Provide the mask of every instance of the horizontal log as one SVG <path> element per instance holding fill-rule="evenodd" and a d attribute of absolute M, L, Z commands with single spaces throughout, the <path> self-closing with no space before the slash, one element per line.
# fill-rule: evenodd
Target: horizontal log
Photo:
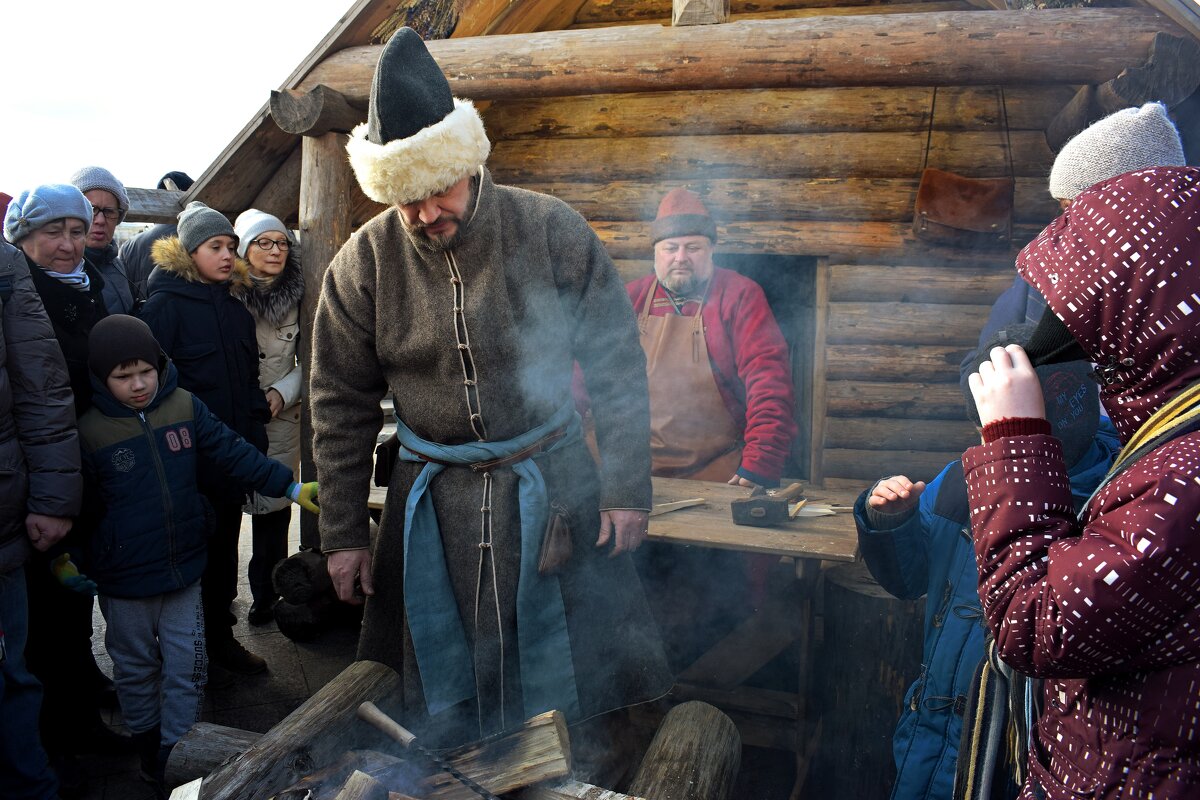
<path fill-rule="evenodd" d="M 183 207 L 182 200 L 186 192 L 154 189 L 145 189 L 126 187 L 130 202 L 125 221 L 136 222 L 174 223 Z"/>
<path fill-rule="evenodd" d="M 475 100 L 624 92 L 702 89 L 888 85 L 898 86 L 1024 84 L 1102 82 L 1145 60 L 1155 32 L 1179 30 L 1159 13 L 1139 8 L 1089 9 L 1071 8 L 1028 13 L 967 11 L 760 21 L 684 28 L 645 26 L 519 34 L 429 41 L 428 48 L 449 80 L 455 95 Z M 382 44 L 343 49 L 323 60 L 296 88 L 306 90 L 323 83 L 343 93 L 351 103 L 366 101 Z"/>
<path fill-rule="evenodd" d="M 830 303 L 826 325 L 826 341 L 830 344 L 958 345 L 968 347 L 977 342 L 980 329 L 986 319 L 989 307 L 977 305 L 908 303 L 841 302 Z"/>
<path fill-rule="evenodd" d="M 915 382 L 887 382 L 863 380 L 829 380 L 826 384 L 825 398 L 827 419 L 833 417 L 868 417 L 888 419 L 964 419 L 965 397 L 957 383 Z"/>
<path fill-rule="evenodd" d="M 255 732 L 204 722 L 197 722 L 173 747 L 166 765 L 166 783 L 170 786 L 178 786 L 198 778 L 205 778 L 228 760 L 247 750 L 261 738 L 262 734 Z"/>
<path fill-rule="evenodd" d="M 920 178 L 928 138 L 925 132 L 894 132 L 890 133 L 834 133 L 656 137 L 584 140 L 577 139 L 521 140 L 497 142 L 487 163 L 497 182 L 519 184 L 550 181 L 681 180 L 692 181 L 719 178 Z M 929 149 L 928 165 L 974 177 L 1010 175 L 1008 143 L 999 132 L 934 132 Z M 1012 169 L 1016 175 L 1045 178 L 1054 160 L 1041 131 L 1014 131 L 1011 136 Z"/>
<path fill-rule="evenodd" d="M 857 265 L 832 269 L 829 285 L 829 299 L 830 303 L 851 302 L 940 303 L 978 305 L 991 305 L 1001 293 L 1012 285 L 1015 273 L 1011 266 L 996 268 L 962 266 L 945 268 L 936 268 L 901 266 Z"/>
<path fill-rule="evenodd" d="M 841 483 L 847 480 L 861 480 L 865 485 L 887 475 L 903 474 L 914 480 L 930 481 L 949 463 L 962 457 L 962 451 L 864 450 L 828 448 L 821 453 L 824 474 L 827 478 Z"/>
<path fill-rule="evenodd" d="M 357 125 L 366 119 L 366 109 L 351 106 L 344 95 L 324 85 L 318 85 L 305 93 L 292 90 L 271 91 L 269 103 L 271 116 L 279 127 L 285 132 L 296 135 L 320 136 L 331 131 L 348 133 Z"/>
<path fill-rule="evenodd" d="M 779 219 L 810 220 L 911 221 L 919 180 L 906 178 L 866 178 L 752 179 L 719 178 L 708 180 L 622 180 L 606 182 L 556 181 L 514 184 L 526 189 L 551 195 L 568 203 L 586 218 L 593 221 L 653 220 L 663 195 L 675 188 L 687 188 L 699 194 L 712 216 L 721 222 Z M 1014 204 L 1014 220 L 1020 223 L 1045 225 L 1059 214 L 1059 206 L 1049 195 L 1045 178 L 1017 178 Z"/>
<path fill-rule="evenodd" d="M 979 436 L 972 424 L 965 419 L 951 420 L 927 419 L 874 419 L 830 417 L 826 419 L 824 447 L 837 449 L 929 451 L 944 452 L 948 449 L 965 449 L 979 443 Z"/>
<path fill-rule="evenodd" d="M 1013 249 L 984 253 L 929 244 L 915 238 L 908 223 L 819 221 L 770 222 L 738 222 L 718 225 L 720 251 L 729 253 L 830 256 L 843 263 L 878 262 L 885 258 L 904 263 L 1011 263 L 1018 249 L 1033 238 L 1043 226 L 1016 226 Z M 591 222 L 590 224 L 613 258 L 645 258 L 651 251 L 649 222 Z"/>
<path fill-rule="evenodd" d="M 651 258 L 644 259 L 618 259 L 613 261 L 622 282 L 628 283 L 641 277 L 649 273 L 653 268 L 653 263 Z"/>
<path fill-rule="evenodd" d="M 681 92 L 653 92 L 522 99 L 493 103 L 483 114 L 487 131 L 493 141 L 529 138 L 618 138 L 656 136 L 838 132 L 927 131 L 933 91 L 931 87 L 838 87 L 786 89 L 704 90 Z M 935 123 L 939 130 L 996 130 L 1002 117 L 998 93 L 993 87 L 939 87 Z M 1011 129 L 1043 130 L 1073 94 L 1074 86 L 1051 85 L 1008 87 L 1004 93 Z"/>
<path fill-rule="evenodd" d="M 839 17 L 869 14 L 890 14 L 941 13 L 947 12 L 978 10 L 977 6 L 969 0 L 927 0 L 924 2 L 889 3 L 869 6 L 857 5 L 831 5 L 818 7 L 744 12 L 731 14 L 728 22 L 736 22 L 823 17 Z M 637 19 L 621 24 L 630 26 L 671 24 L 670 17 L 661 19 Z M 610 27 L 610 23 L 575 23 L 569 27 L 574 30 Z"/>
<path fill-rule="evenodd" d="M 830 344 L 825 349 L 825 363 L 827 386 L 832 386 L 835 381 L 884 381 L 958 384 L 959 366 L 966 353 L 974 347 L 975 341 L 968 343 L 946 345 L 880 344 Z"/>

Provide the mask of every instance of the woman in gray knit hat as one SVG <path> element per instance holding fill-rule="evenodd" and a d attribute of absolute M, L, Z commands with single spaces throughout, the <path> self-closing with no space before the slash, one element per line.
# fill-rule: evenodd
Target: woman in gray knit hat
<path fill-rule="evenodd" d="M 225 424 L 264 453 L 268 450 L 265 423 L 272 417 L 259 382 L 259 362 L 254 319 L 245 306 L 231 295 L 231 288 L 248 284 L 245 264 L 237 256 L 238 237 L 226 216 L 200 202 L 192 202 L 178 216 L 178 235 L 155 241 L 151 254 L 157 266 L 148 283 L 149 296 L 141 315 L 177 368 L 180 387 L 193 393 Z M 244 499 L 248 488 L 232 481 L 221 469 L 201 455 L 197 461 L 199 487 L 215 511 L 215 527 L 208 546 L 208 563 L 200 583 L 210 664 L 209 685 L 229 681 L 219 670 L 247 674 L 265 671 L 266 661 L 245 649 L 233 636 L 234 615 L 230 607 L 238 592 L 238 538 Z"/>

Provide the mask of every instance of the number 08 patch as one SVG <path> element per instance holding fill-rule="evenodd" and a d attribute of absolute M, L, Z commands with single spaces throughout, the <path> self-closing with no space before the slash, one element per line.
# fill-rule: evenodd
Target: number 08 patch
<path fill-rule="evenodd" d="M 189 449 L 193 447 L 190 430 L 186 427 L 179 427 L 181 428 L 167 430 L 165 434 L 165 442 L 168 448 L 172 452 L 179 452 L 183 449 Z"/>

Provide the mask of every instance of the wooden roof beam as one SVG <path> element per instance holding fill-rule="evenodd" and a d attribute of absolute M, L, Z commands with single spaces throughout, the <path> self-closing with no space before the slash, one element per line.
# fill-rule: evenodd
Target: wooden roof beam
<path fill-rule="evenodd" d="M 319 136 L 329 132 L 349 133 L 354 127 L 366 119 L 366 111 L 350 104 L 342 94 L 320 83 L 308 92 L 289 90 L 271 91 L 269 104 L 271 116 L 283 132 L 296 135 Z"/>
<path fill-rule="evenodd" d="M 126 187 L 130 202 L 129 210 L 124 221 L 133 222 L 152 222 L 156 223 L 169 222 L 176 222 L 178 213 L 182 211 L 185 192 Z"/>
<path fill-rule="evenodd" d="M 1156 12 L 1139 8 L 1059 9 L 1024 13 L 971 11 L 744 22 L 684 28 L 649 26 L 562 31 L 430 41 L 427 47 L 446 74 L 456 96 L 480 100 L 622 92 L 820 86 L 973 85 L 1039 83 L 1103 83 L 1132 64 L 1144 63 L 1156 32 L 1180 32 L 1171 21 Z M 322 83 L 344 94 L 350 103 L 366 103 L 381 45 L 342 49 L 316 66 L 299 88 L 305 90 Z"/>

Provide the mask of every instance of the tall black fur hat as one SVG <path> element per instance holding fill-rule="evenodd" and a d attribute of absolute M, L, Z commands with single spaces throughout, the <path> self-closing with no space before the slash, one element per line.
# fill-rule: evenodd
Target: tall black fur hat
<path fill-rule="evenodd" d="M 385 45 L 376 68 L 370 94 L 368 121 L 356 127 L 347 144 L 348 157 L 364 193 L 375 201 L 389 205 L 415 202 L 445 190 L 484 164 L 491 147 L 478 112 L 470 102 L 452 97 L 448 81 L 415 30 L 406 27 L 399 29 Z"/>

